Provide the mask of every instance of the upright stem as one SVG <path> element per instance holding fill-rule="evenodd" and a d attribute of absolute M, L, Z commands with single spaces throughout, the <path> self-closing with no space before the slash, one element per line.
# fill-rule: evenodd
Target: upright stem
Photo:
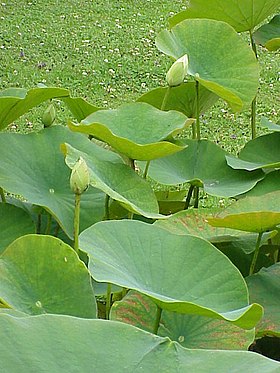
<path fill-rule="evenodd" d="M 6 199 L 5 194 L 3 188 L 0 188 L 0 193 L 2 202 L 5 203 L 6 203 Z"/>
<path fill-rule="evenodd" d="M 39 211 L 37 221 L 36 233 L 39 234 L 41 233 L 42 217 L 42 213 L 40 209 L 40 213 Z"/>
<path fill-rule="evenodd" d="M 161 110 L 164 111 L 166 107 L 167 102 L 171 89 L 171 88 L 172 87 L 168 86 L 163 99 L 161 106 Z"/>
<path fill-rule="evenodd" d="M 195 186 L 191 184 L 189 188 L 188 193 L 186 199 L 184 208 L 185 210 L 189 208 L 191 199 L 193 193 L 194 187 Z"/>
<path fill-rule="evenodd" d="M 258 238 L 256 243 L 256 247 L 254 253 L 250 268 L 249 273 L 249 275 L 252 275 L 254 272 L 258 256 L 260 248 L 261 241 L 263 233 L 262 232 L 258 234 Z"/>
<path fill-rule="evenodd" d="M 112 285 L 113 284 L 109 283 L 107 285 L 106 303 L 106 319 L 109 320 L 109 316 L 111 305 L 111 295 Z"/>
<path fill-rule="evenodd" d="M 194 191 L 194 201 L 195 199 L 194 204 L 194 208 L 198 208 L 199 202 L 199 187 L 197 186 L 195 186 Z"/>
<path fill-rule="evenodd" d="M 255 97 L 251 105 L 251 133 L 252 139 L 256 138 L 256 97 Z M 250 35 L 251 46 L 254 53 L 256 57 L 256 59 L 258 59 L 257 48 L 253 38 L 252 33 L 253 32 L 249 31 Z"/>
<path fill-rule="evenodd" d="M 105 201 L 105 220 L 110 220 L 110 213 L 109 206 L 110 196 L 106 194 Z"/>
<path fill-rule="evenodd" d="M 201 136 L 200 131 L 200 105 L 199 88 L 199 83 L 196 79 L 196 136 L 197 140 L 200 140 Z"/>
<path fill-rule="evenodd" d="M 150 164 L 151 161 L 147 161 L 146 164 L 143 176 L 144 179 L 148 178 L 147 177 L 148 171 Z"/>
<path fill-rule="evenodd" d="M 74 221 L 74 249 L 78 255 L 79 247 L 79 234 L 80 216 L 80 207 L 81 195 L 79 194 L 75 194 L 75 202 Z"/>
<path fill-rule="evenodd" d="M 45 234 L 47 235 L 49 234 L 51 230 L 52 218 L 51 214 L 48 214 L 47 221 L 46 229 L 45 230 Z"/>
<path fill-rule="evenodd" d="M 157 310 L 155 322 L 154 327 L 153 333 L 156 334 L 158 333 L 159 325 L 160 325 L 160 321 L 162 313 L 162 308 L 161 308 L 158 306 L 157 305 Z"/>

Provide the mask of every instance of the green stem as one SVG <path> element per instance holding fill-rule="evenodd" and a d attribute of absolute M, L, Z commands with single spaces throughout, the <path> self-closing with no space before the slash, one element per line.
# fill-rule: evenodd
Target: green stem
<path fill-rule="evenodd" d="M 171 89 L 172 88 L 168 86 L 168 87 L 165 93 L 161 106 L 161 110 L 164 111 L 166 107 L 167 102 Z"/>
<path fill-rule="evenodd" d="M 197 138 L 196 129 L 196 123 L 194 123 L 196 122 L 192 123 L 192 139 L 196 139 Z"/>
<path fill-rule="evenodd" d="M 0 192 L 1 198 L 3 203 L 6 203 L 6 199 L 5 194 L 3 188 L 0 188 Z"/>
<path fill-rule="evenodd" d="M 129 211 L 128 212 L 128 219 L 132 220 L 134 215 L 133 212 Z"/>
<path fill-rule="evenodd" d="M 47 221 L 46 230 L 45 228 L 45 233 L 46 235 L 50 234 L 52 221 L 52 218 L 51 214 L 48 214 Z"/>
<path fill-rule="evenodd" d="M 111 307 L 111 296 L 112 284 L 110 283 L 108 283 L 107 286 L 106 304 L 106 319 L 109 320 L 109 315 Z"/>
<path fill-rule="evenodd" d="M 185 210 L 189 208 L 191 199 L 193 193 L 194 187 L 195 186 L 191 184 L 189 188 L 188 193 L 186 199 L 184 208 Z"/>
<path fill-rule="evenodd" d="M 197 140 L 200 140 L 201 136 L 200 129 L 200 105 L 199 88 L 199 83 L 196 79 L 196 136 Z"/>
<path fill-rule="evenodd" d="M 144 172 L 143 177 L 145 180 L 147 177 L 148 171 L 150 164 L 151 161 L 147 161 Z"/>
<path fill-rule="evenodd" d="M 195 199 L 194 204 L 194 208 L 198 208 L 199 202 L 199 188 L 197 185 L 194 189 L 194 201 Z"/>
<path fill-rule="evenodd" d="M 249 275 L 252 275 L 254 273 L 257 260 L 260 248 L 261 241 L 263 233 L 262 232 L 258 234 L 258 238 L 256 243 L 256 247 L 254 253 L 250 268 L 249 273 Z"/>
<path fill-rule="evenodd" d="M 158 305 L 157 307 L 157 310 L 155 322 L 154 327 L 153 333 L 157 335 L 160 323 L 160 321 L 162 313 L 162 307 L 161 309 Z"/>
<path fill-rule="evenodd" d="M 38 214 L 37 222 L 36 233 L 39 234 L 41 233 L 42 215 L 41 210 Z"/>
<path fill-rule="evenodd" d="M 74 249 L 78 255 L 79 247 L 79 228 L 80 222 L 79 224 L 80 218 L 80 207 L 81 195 L 79 194 L 75 194 L 75 202 L 74 221 Z"/>
<path fill-rule="evenodd" d="M 109 206 L 110 196 L 106 194 L 105 201 L 105 220 L 110 220 L 110 213 Z"/>
<path fill-rule="evenodd" d="M 252 139 L 256 138 L 256 97 L 255 97 L 251 105 L 251 133 Z M 256 57 L 256 59 L 258 59 L 257 48 L 253 38 L 252 33 L 253 32 L 249 31 L 251 44 L 251 47 Z"/>
<path fill-rule="evenodd" d="M 54 237 L 57 237 L 60 229 L 60 226 L 57 222 L 55 229 L 53 236 L 54 234 Z"/>

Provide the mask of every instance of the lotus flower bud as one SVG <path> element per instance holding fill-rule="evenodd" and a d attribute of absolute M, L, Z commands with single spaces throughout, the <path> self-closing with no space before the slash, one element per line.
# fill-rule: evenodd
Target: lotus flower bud
<path fill-rule="evenodd" d="M 79 195 L 86 191 L 90 183 L 90 179 L 89 170 L 86 163 L 82 157 L 80 157 L 74 166 L 71 173 L 70 180 L 70 185 L 71 189 L 75 194 L 79 194 Z"/>
<path fill-rule="evenodd" d="M 186 53 L 185 55 L 180 58 L 173 63 L 166 75 L 166 80 L 169 86 L 172 87 L 182 84 L 187 73 L 188 67 L 188 57 Z"/>
<path fill-rule="evenodd" d="M 56 113 L 54 105 L 51 103 L 48 107 L 43 114 L 42 119 L 43 124 L 45 128 L 48 127 L 50 127 L 54 121 L 56 116 Z"/>

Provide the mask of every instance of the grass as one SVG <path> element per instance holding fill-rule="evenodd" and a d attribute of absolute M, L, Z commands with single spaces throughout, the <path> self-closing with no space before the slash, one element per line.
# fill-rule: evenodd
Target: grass
<path fill-rule="evenodd" d="M 21 1 L 19 6 L 18 0 L 11 0 L 0 4 L 0 59 L 1 63 L 0 78 L 0 89 L 13 86 L 28 88 L 34 87 L 39 83 L 54 86 L 69 88 L 73 96 L 83 96 L 95 105 L 112 108 L 135 99 L 148 90 L 161 85 L 165 85 L 165 74 L 171 63 L 169 59 L 157 51 L 154 42 L 156 34 L 167 26 L 168 17 L 185 8 L 185 1 L 181 0 L 101 0 L 51 0 L 47 2 L 42 0 Z M 233 114 L 224 102 L 220 101 L 202 118 L 202 136 L 213 140 L 228 151 L 235 153 L 250 139 L 249 119 L 249 111 L 237 114 Z M 258 118 L 263 115 L 275 122 L 278 120 L 280 67 L 279 53 L 272 53 L 259 49 L 262 72 L 260 81 L 261 85 L 258 100 Z M 25 131 L 41 128 L 42 124 L 38 120 L 46 105 L 26 115 L 12 126 L 14 130 Z M 65 122 L 69 114 L 64 112 L 64 108 L 57 104 L 59 121 Z"/>

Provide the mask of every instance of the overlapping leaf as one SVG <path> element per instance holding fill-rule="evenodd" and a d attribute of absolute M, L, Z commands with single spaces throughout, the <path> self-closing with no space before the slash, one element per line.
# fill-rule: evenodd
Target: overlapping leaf
<path fill-rule="evenodd" d="M 197 237 L 175 235 L 155 226 L 137 221 L 123 220 L 121 221 L 111 221 L 98 223 L 84 231 L 80 236 L 80 246 L 89 256 L 89 269 L 94 279 L 101 282 L 109 282 L 128 288 L 136 290 L 151 297 L 159 306 L 165 309 L 182 313 L 191 313 L 230 321 L 235 324 L 246 329 L 251 329 L 263 314 L 260 305 L 249 305 L 247 291 L 243 278 L 229 260 L 208 242 Z"/>
<path fill-rule="evenodd" d="M 264 46 L 270 51 L 274 51 L 280 48 L 280 15 L 275 15 L 270 21 L 270 22 L 262 26 L 256 31 L 254 32 L 253 36 L 256 43 Z"/>
<path fill-rule="evenodd" d="M 272 14 L 280 7 L 280 0 L 227 0 L 226 2 L 223 0 L 208 0 L 206 3 L 205 0 L 190 0 L 188 8 L 184 11 L 181 12 L 170 19 L 170 25 L 173 26 L 185 19 L 192 18 L 207 18 L 225 21 L 233 27 L 239 32 L 253 30 L 255 26 L 256 26 Z"/>
<path fill-rule="evenodd" d="M 188 348 L 219 349 L 247 349 L 254 339 L 254 330 L 243 330 L 222 320 L 215 320 L 201 316 L 181 314 L 165 311 L 162 312 L 158 334 L 164 337 L 168 336 L 171 340 L 179 342 L 183 346 Z M 148 297 L 134 291 L 130 291 L 122 300 L 114 303 L 111 310 L 110 319 L 127 323 L 153 333 L 156 317 L 157 308 L 155 303 Z"/>
<path fill-rule="evenodd" d="M 160 87 L 150 91 L 142 95 L 138 100 L 138 101 L 147 103 L 159 109 L 162 109 L 162 105 L 165 100 L 164 110 L 175 110 L 180 112 L 190 118 L 196 118 L 196 104 L 197 100 L 196 97 L 195 82 L 188 82 L 184 83 L 177 87 L 172 87 L 167 94 L 168 87 Z M 213 93 L 202 86 L 200 89 L 199 110 L 200 114 L 205 112 L 218 100 L 218 96 Z"/>
<path fill-rule="evenodd" d="M 271 336 L 275 336 L 280 337 L 280 313 L 279 315 L 280 303 L 279 297 L 280 291 L 280 263 L 276 263 L 268 268 L 263 268 L 257 273 L 251 276 L 246 279 L 249 289 L 250 297 L 251 301 L 259 302 L 263 305 L 264 309 L 264 316 L 260 322 L 256 325 L 256 331 L 259 338 L 266 335 Z"/>
<path fill-rule="evenodd" d="M 1 368 L 7 372 L 20 373 L 24 370 L 38 372 L 53 372 L 68 373 L 72 371 L 87 372 L 93 371 L 100 372 L 128 373 L 135 372 L 162 372 L 175 373 L 184 371 L 202 373 L 217 373 L 245 371 L 251 373 L 258 371 L 265 373 L 276 373 L 280 366 L 278 362 L 266 358 L 258 354 L 242 351 L 223 351 L 189 350 L 182 347 L 177 343 L 169 340 L 140 330 L 132 326 L 117 322 L 101 320 L 88 320 L 58 315 L 43 315 L 26 318 L 19 318 L 0 314 L 0 327 L 3 332 L 0 343 L 0 358 L 2 363 Z"/>
<path fill-rule="evenodd" d="M 250 48 L 237 34 L 229 25 L 223 22 L 207 19 L 187 19 L 173 27 L 170 31 L 164 30 L 157 35 L 156 44 L 160 51 L 176 59 L 186 54 L 189 58 L 188 74 L 192 76 L 203 86 L 223 99 L 229 104 L 233 111 L 239 111 L 250 104 L 256 95 L 258 87 L 259 69 L 257 61 L 254 54 Z"/>
<path fill-rule="evenodd" d="M 51 236 L 35 235 L 27 235 L 16 240 L 4 251 L 0 257 L 0 299 L 10 307 L 22 312 L 33 315 L 48 313 L 62 314 L 88 318 L 96 318 L 96 305 L 94 295 L 91 284 L 91 279 L 86 267 L 79 259 L 77 255 L 72 248 L 58 239 Z"/>
<path fill-rule="evenodd" d="M 280 224 L 280 190 L 260 196 L 245 197 L 245 198 L 239 200 L 227 208 L 220 214 L 216 217 L 210 217 L 206 220 L 213 226 L 218 227 L 224 227 L 246 231 L 260 233 L 275 229 L 276 226 Z"/>
<path fill-rule="evenodd" d="M 259 169 L 264 168 L 280 168 L 280 149 L 279 145 L 280 141 L 280 133 L 278 132 L 267 134 L 267 135 L 260 136 L 248 142 L 241 151 L 238 158 L 231 156 L 226 156 L 227 161 L 228 165 L 234 169 L 241 169 L 250 171 Z"/>
<path fill-rule="evenodd" d="M 149 160 L 175 153 L 184 148 L 166 140 L 174 134 L 183 130 L 187 124 L 192 123 L 186 116 L 181 113 L 175 111 L 163 112 L 143 102 L 127 104 L 113 110 L 100 110 L 90 115 L 82 121 L 79 125 L 69 122 L 69 126 L 71 130 L 88 134 L 93 136 L 107 143 L 120 153 L 125 155 L 132 159 Z"/>
<path fill-rule="evenodd" d="M 70 168 L 73 168 L 80 155 L 85 160 L 90 172 L 90 182 L 92 186 L 101 190 L 111 197 L 111 198 L 120 202 L 129 210 L 138 214 L 151 218 L 160 218 L 158 204 L 154 193 L 150 185 L 142 178 L 133 171 L 129 166 L 119 162 L 113 162 L 105 161 L 97 157 L 96 152 L 96 148 L 90 144 L 82 151 L 76 149 L 65 143 L 63 150 L 66 156 L 66 162 Z"/>
<path fill-rule="evenodd" d="M 261 171 L 249 172 L 241 170 L 234 170 L 226 164 L 225 156 L 227 153 L 215 144 L 207 140 L 185 140 L 184 143 L 189 146 L 182 151 L 171 156 L 155 160 L 151 164 L 149 170 L 149 176 L 156 181 L 163 184 L 172 185 L 188 182 L 203 187 L 206 192 L 212 195 L 218 196 L 229 197 L 243 193 L 253 188 L 257 182 L 265 176 Z"/>
<path fill-rule="evenodd" d="M 22 209 L 7 203 L 1 203 L 0 206 L 0 255 L 4 249 L 17 238 L 26 234 L 35 233 L 35 226 L 29 214 L 28 214 Z"/>
<path fill-rule="evenodd" d="M 71 132 L 67 128 L 60 126 L 54 126 L 36 133 L 31 133 L 27 135 L 23 135 L 14 133 L 0 133 L 1 160 L 0 165 L 0 186 L 9 192 L 22 196 L 30 202 L 46 208 L 57 220 L 69 237 L 73 236 L 74 202 L 74 196 L 69 185 L 70 171 L 65 163 L 63 155 L 60 149 L 60 144 L 66 141 L 81 148 L 88 145 L 89 141 L 85 136 Z M 81 217 L 81 230 L 102 219 L 104 215 L 104 205 L 105 195 L 94 188 L 90 188 L 83 196 L 82 200 Z M 123 163 L 121 158 L 114 154 L 98 147 L 95 152 L 101 157 L 108 160 L 113 159 L 117 162 Z"/>

